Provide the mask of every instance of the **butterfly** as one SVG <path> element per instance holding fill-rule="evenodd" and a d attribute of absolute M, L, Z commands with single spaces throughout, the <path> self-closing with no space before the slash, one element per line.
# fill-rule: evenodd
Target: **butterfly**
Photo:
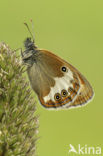
<path fill-rule="evenodd" d="M 92 98 L 94 93 L 92 88 L 90 84 L 86 78 L 74 67 L 69 63 L 64 60 L 58 56 L 49 51 L 40 49 L 35 45 L 34 39 L 32 40 L 29 36 L 24 42 L 25 50 L 22 54 L 22 59 L 23 63 L 27 65 L 27 71 L 28 77 L 30 81 L 31 86 L 37 95 L 39 100 L 42 105 L 43 106 L 48 109 L 57 109 L 62 108 L 60 109 L 65 109 L 82 105 L 83 104 L 88 103 Z M 31 33 L 29 28 L 27 24 L 25 23 L 30 33 Z"/>

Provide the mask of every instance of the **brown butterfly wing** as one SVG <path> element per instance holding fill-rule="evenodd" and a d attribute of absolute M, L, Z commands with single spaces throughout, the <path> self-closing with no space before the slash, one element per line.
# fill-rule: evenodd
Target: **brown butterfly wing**
<path fill-rule="evenodd" d="M 81 75 L 79 71 L 78 71 L 71 65 L 57 56 L 48 51 L 44 50 L 39 50 L 38 55 L 36 59 L 36 63 L 28 70 L 28 75 L 33 89 L 37 94 L 42 105 L 47 108 L 62 108 L 74 106 L 79 105 L 86 102 L 92 97 L 93 93 L 92 89 L 88 81 Z M 63 85 L 63 83 L 65 83 L 65 76 L 66 78 L 66 88 L 67 94 L 66 96 L 60 95 L 63 93 L 59 92 L 60 96 L 61 97 L 57 100 L 55 100 L 56 89 L 58 95 L 58 90 L 59 86 Z M 61 71 L 61 67 L 62 67 L 64 66 L 70 70 L 70 75 L 72 71 L 73 80 L 72 78 L 72 81 L 69 75 L 67 80 L 66 74 Z M 60 85 L 55 88 L 56 84 L 58 84 L 58 81 L 62 82 L 60 84 Z M 65 84 L 63 90 L 64 89 L 65 91 Z M 69 85 L 72 84 L 72 87 Z M 48 95 L 50 95 L 49 99 L 48 96 Z M 56 80 L 55 78 L 57 78 L 57 82 Z M 54 87 L 54 91 L 53 89 Z M 54 93 L 55 91 L 55 95 Z"/>
<path fill-rule="evenodd" d="M 71 68 L 71 70 L 77 74 L 80 84 L 80 89 L 76 98 L 73 102 L 69 104 L 70 105 L 66 107 L 73 107 L 87 103 L 91 100 L 94 94 L 93 90 L 90 84 L 84 76 L 76 69 L 71 65 L 69 63 L 69 68 Z"/>

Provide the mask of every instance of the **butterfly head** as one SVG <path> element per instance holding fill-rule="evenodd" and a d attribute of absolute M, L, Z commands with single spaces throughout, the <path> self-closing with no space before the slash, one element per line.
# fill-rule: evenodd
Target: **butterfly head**
<path fill-rule="evenodd" d="M 32 41 L 30 37 L 28 38 L 26 38 L 25 42 L 24 40 L 24 45 L 27 51 L 28 50 L 29 51 L 30 50 L 34 50 L 38 47 L 35 46 L 34 40 Z"/>
<path fill-rule="evenodd" d="M 25 64 L 29 66 L 34 65 L 32 64 L 36 61 L 35 60 L 37 54 L 37 50 L 38 52 L 37 48 L 34 43 L 34 39 L 33 41 L 30 37 L 28 38 L 26 38 L 26 40 L 24 42 L 25 51 L 23 52 L 21 52 L 22 60 L 23 64 Z"/>

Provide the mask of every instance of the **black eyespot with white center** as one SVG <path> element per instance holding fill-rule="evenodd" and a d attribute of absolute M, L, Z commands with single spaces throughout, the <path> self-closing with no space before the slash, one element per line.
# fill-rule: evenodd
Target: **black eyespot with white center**
<path fill-rule="evenodd" d="M 62 66 L 61 69 L 62 72 L 67 72 L 67 68 L 64 66 Z"/>
<path fill-rule="evenodd" d="M 58 93 L 57 92 L 54 96 L 54 99 L 57 101 L 61 99 L 61 95 Z"/>
<path fill-rule="evenodd" d="M 68 92 L 64 89 L 61 91 L 61 95 L 64 97 L 66 97 L 68 94 Z"/>

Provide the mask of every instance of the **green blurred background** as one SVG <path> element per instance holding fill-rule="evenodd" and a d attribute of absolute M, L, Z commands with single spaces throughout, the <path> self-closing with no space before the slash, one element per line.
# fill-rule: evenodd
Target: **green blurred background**
<path fill-rule="evenodd" d="M 103 88 L 103 50 L 103 0 L 96 1 L 98 0 L 46 0 L 0 0 L 0 41 L 3 41 L 9 44 L 12 49 L 16 49 L 23 46 L 23 41 L 29 34 L 23 23 L 26 22 L 30 25 L 30 28 L 32 28 L 30 21 L 31 18 L 34 22 L 35 39 L 37 44 L 40 48 L 44 48 L 51 51 L 73 64 L 77 68 L 85 75 L 92 85 L 95 92 L 95 96 L 92 102 L 87 105 L 83 107 L 68 110 L 54 111 L 49 111 L 45 109 L 37 102 L 37 112 L 40 116 L 39 121 L 39 134 L 40 138 L 37 142 L 37 156 L 68 156 L 69 144 L 76 146 L 80 143 L 83 147 L 86 143 L 89 146 L 103 146 L 103 102 L 102 98 Z"/>

